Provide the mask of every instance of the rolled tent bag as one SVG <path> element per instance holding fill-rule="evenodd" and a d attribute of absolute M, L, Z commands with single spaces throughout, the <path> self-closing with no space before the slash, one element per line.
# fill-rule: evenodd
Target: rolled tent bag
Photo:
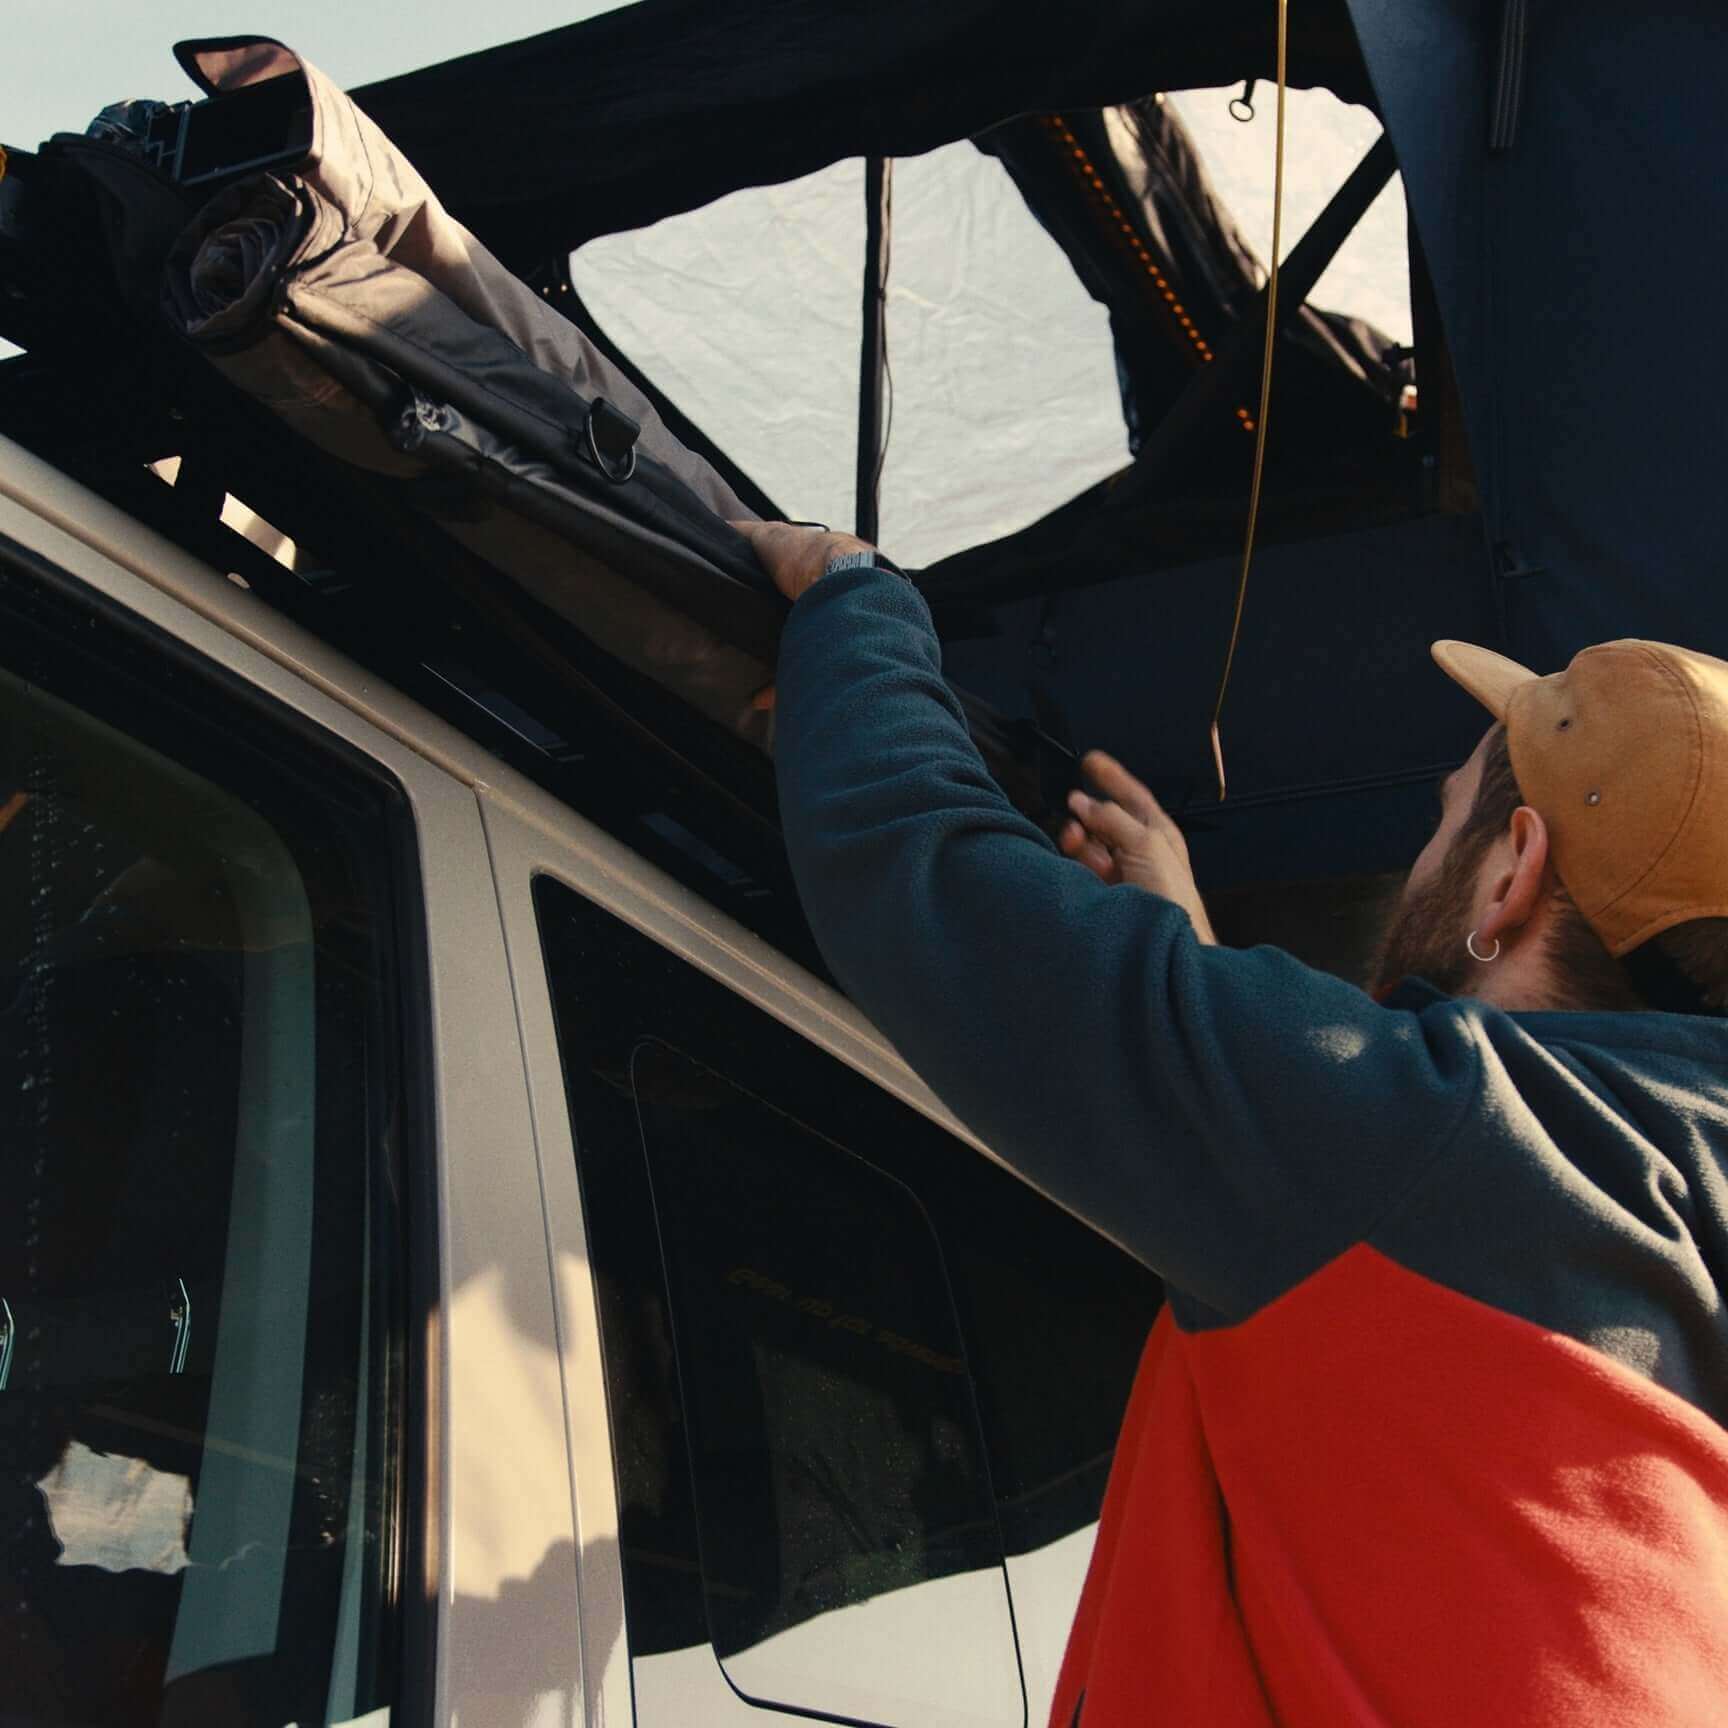
<path fill-rule="evenodd" d="M 766 750 L 772 719 L 751 700 L 770 678 L 783 608 L 745 541 L 724 520 L 755 516 L 714 468 L 670 434 L 649 400 L 567 319 L 515 277 L 446 212 L 413 168 L 334 83 L 279 43 L 250 38 L 180 44 L 176 57 L 206 92 L 219 95 L 266 85 L 310 132 L 305 155 L 225 187 L 198 212 L 170 251 L 162 302 L 170 323 L 234 383 L 331 456 L 390 477 L 447 475 L 449 510 L 429 509 L 445 531 L 582 631 L 601 650 L 674 692 L 706 716 Z"/>

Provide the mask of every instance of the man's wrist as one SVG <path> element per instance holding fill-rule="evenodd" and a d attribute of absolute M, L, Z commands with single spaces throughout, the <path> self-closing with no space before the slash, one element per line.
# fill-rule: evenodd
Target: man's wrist
<path fill-rule="evenodd" d="M 761 566 L 783 598 L 794 603 L 828 574 L 856 567 L 877 567 L 904 578 L 904 572 L 877 549 L 854 535 L 830 531 L 813 525 L 745 519 L 729 524 L 749 541 Z"/>

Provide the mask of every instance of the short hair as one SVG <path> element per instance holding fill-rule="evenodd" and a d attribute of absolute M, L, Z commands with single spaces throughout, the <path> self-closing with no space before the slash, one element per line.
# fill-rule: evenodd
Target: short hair
<path fill-rule="evenodd" d="M 1650 1007 L 1625 966 L 1610 953 L 1561 885 L 1557 894 L 1562 903 L 1548 953 L 1561 996 L 1568 1007 L 1597 1009 L 1646 1009 Z M 1513 768 L 1506 730 L 1502 723 L 1490 735 L 1473 804 L 1454 843 L 1472 873 L 1494 838 L 1506 830 L 1524 799 Z M 1728 918 L 1705 918 L 1678 924 L 1650 939 L 1650 943 L 1699 993 L 1706 1010 L 1728 1013 Z"/>

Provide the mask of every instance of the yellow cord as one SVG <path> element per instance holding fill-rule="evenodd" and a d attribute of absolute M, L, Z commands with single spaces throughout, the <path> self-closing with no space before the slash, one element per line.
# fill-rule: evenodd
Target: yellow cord
<path fill-rule="evenodd" d="M 1253 555 L 1265 457 L 1273 360 L 1277 326 L 1277 304 L 1284 181 L 1286 92 L 1287 86 L 1287 0 L 1277 0 L 1277 85 L 1274 196 L 1271 256 L 1266 297 L 1266 324 L 1253 471 L 1242 561 L 1231 636 L 1211 724 L 1211 739 L 1220 803 L 1226 798 L 1226 782 L 1220 722 L 1240 634 L 1248 579 Z"/>

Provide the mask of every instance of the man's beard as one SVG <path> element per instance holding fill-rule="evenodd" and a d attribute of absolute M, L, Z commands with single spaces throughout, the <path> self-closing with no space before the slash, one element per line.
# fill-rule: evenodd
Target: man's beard
<path fill-rule="evenodd" d="M 1382 996 L 1407 977 L 1420 977 L 1448 996 L 1461 994 L 1477 970 L 1465 947 L 1481 851 L 1455 844 L 1430 882 L 1413 892 L 1407 887 L 1384 934 L 1372 973 L 1375 996 Z"/>

